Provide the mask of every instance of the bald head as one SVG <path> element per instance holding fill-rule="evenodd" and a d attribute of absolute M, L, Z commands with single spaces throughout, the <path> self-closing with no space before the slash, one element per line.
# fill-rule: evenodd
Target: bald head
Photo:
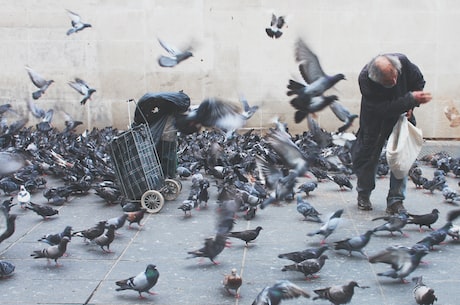
<path fill-rule="evenodd" d="M 401 62 L 397 56 L 384 54 L 376 56 L 369 64 L 368 71 L 368 75 L 371 80 L 378 83 L 387 88 L 390 88 L 396 85 L 398 76 L 401 70 Z"/>

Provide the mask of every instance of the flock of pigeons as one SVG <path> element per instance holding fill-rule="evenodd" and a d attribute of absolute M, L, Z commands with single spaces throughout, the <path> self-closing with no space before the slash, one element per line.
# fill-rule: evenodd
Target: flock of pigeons
<path fill-rule="evenodd" d="M 391 270 L 377 274 L 404 281 L 418 266 L 426 255 L 449 236 L 458 240 L 460 229 L 452 223 L 460 214 L 459 210 L 450 211 L 445 226 L 433 231 L 431 225 L 438 220 L 439 211 L 435 209 L 430 213 L 418 216 L 403 210 L 397 215 L 374 218 L 385 221 L 360 235 L 337 241 L 330 245 L 325 241 L 339 225 L 343 210 L 334 211 L 325 222 L 316 209 L 305 199 L 325 179 L 332 181 L 342 190 L 353 189 L 350 150 L 351 141 L 337 142 L 357 117 L 346 109 L 335 95 L 324 95 L 328 90 L 345 78 L 343 74 L 327 75 L 321 67 L 318 58 L 302 39 L 296 41 L 295 54 L 304 83 L 293 80 L 289 80 L 287 95 L 293 97 L 290 103 L 295 110 L 294 117 L 297 124 L 307 119 L 309 131 L 299 135 L 291 135 L 286 124 L 279 121 L 262 136 L 251 130 L 241 135 L 236 132 L 258 110 L 258 106 L 252 106 L 241 96 L 242 109 L 230 102 L 209 98 L 178 120 L 180 134 L 178 149 L 179 164 L 177 173 L 180 179 L 192 178 L 192 185 L 188 198 L 178 207 L 190 218 L 192 209 L 207 207 L 212 178 L 216 183 L 218 208 L 217 224 L 212 236 L 205 239 L 203 247 L 188 252 L 190 258 L 206 258 L 217 264 L 216 258 L 229 244 L 228 238 L 236 238 L 244 241 L 246 247 L 259 236 L 262 226 L 240 232 L 232 230 L 236 217 L 241 216 L 248 220 L 257 216 L 259 210 L 284 201 L 297 200 L 297 210 L 306 220 L 321 223 L 318 229 L 308 233 L 309 236 L 322 235 L 320 247 L 279 254 L 278 258 L 289 259 L 294 263 L 283 266 L 282 272 L 300 272 L 307 278 L 314 278 L 329 258 L 325 251 L 333 249 L 359 253 L 371 263 L 390 264 Z M 34 101 L 28 101 L 29 111 L 41 121 L 34 126 L 27 126 L 28 120 L 20 118 L 12 124 L 6 124 L 6 115 L 18 115 L 10 104 L 1 105 L 0 160 L 9 166 L 0 169 L 0 188 L 8 198 L 0 205 L 0 244 L 15 233 L 16 215 L 10 212 L 16 200 L 24 210 L 32 210 L 45 220 L 50 217 L 58 217 L 59 211 L 53 207 L 65 204 L 71 196 L 81 196 L 93 192 L 110 204 L 120 204 L 124 210 L 121 216 L 102 221 L 87 229 L 75 231 L 69 225 L 60 233 L 52 232 L 41 237 L 39 241 L 48 244 L 43 249 L 31 251 L 31 257 L 52 260 L 59 266 L 58 260 L 66 254 L 68 241 L 75 237 L 81 237 L 85 242 L 97 244 L 103 252 L 109 252 L 117 230 L 127 223 L 140 225 L 147 210 L 127 202 L 117 184 L 117 178 L 106 147 L 120 131 L 110 127 L 77 134 L 74 129 L 82 123 L 74 120 L 66 113 L 66 129 L 59 131 L 51 125 L 53 110 L 43 111 Z M 410 177 L 416 186 L 433 192 L 440 191 L 447 201 L 457 201 L 460 197 L 446 182 L 446 175 L 460 176 L 460 159 L 440 153 L 421 159 L 438 169 L 431 180 L 424 176 L 416 163 L 410 171 Z M 373 235 L 383 231 L 401 233 L 406 224 L 414 224 L 431 230 L 424 238 L 411 247 L 391 246 L 369 257 L 363 251 Z M 301 297 L 309 298 L 310 294 L 290 281 L 283 280 L 263 289 L 256 297 L 252 305 L 278 304 L 283 300 Z M 144 271 L 135 276 L 116 282 L 117 290 L 135 290 L 143 298 L 142 293 L 151 293 L 159 278 L 159 272 L 154 264 L 149 264 Z M 335 304 L 347 304 L 353 296 L 355 287 L 366 288 L 354 281 L 348 283 L 314 290 L 315 299 L 325 299 Z M 159 38 L 159 43 L 169 54 L 158 58 L 159 66 L 172 68 L 193 55 L 190 47 L 180 51 Z M 329 108 L 343 124 L 334 134 L 323 129 L 314 120 L 314 113 Z M 415 278 L 414 296 L 418 304 L 433 304 L 436 299 L 434 291 L 423 283 L 422 277 Z M 44 78 L 30 67 L 26 67 L 29 77 L 38 90 L 32 93 L 32 100 L 38 100 L 54 81 Z M 238 297 L 243 280 L 234 269 L 222 279 L 225 290 Z M 279 39 L 286 22 L 285 17 L 273 15 L 266 33 L 270 38 Z M 68 84 L 84 96 L 80 102 L 83 106 L 96 90 L 78 78 Z M 68 11 L 72 26 L 66 34 L 70 35 L 92 26 L 83 22 L 78 14 Z M 15 267 L 10 261 L 0 261 L 0 278 L 13 275 Z M 382 153 L 377 176 L 388 175 L 388 166 Z M 32 203 L 30 193 L 42 192 L 47 204 Z M 47 187 L 45 174 L 63 181 L 61 186 Z M 317 181 L 298 184 L 298 179 L 313 174 Z M 202 126 L 216 129 L 201 131 Z"/>

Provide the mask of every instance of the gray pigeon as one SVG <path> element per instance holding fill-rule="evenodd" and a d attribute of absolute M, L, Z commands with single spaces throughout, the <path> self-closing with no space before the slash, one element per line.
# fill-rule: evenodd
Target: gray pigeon
<path fill-rule="evenodd" d="M 283 33 L 282 30 L 286 22 L 285 17 L 283 16 L 276 16 L 273 12 L 272 14 L 270 23 L 270 27 L 264 29 L 266 30 L 267 35 L 271 38 L 277 39 L 281 37 Z"/>
<path fill-rule="evenodd" d="M 50 85 L 55 81 L 53 80 L 47 80 L 31 68 L 27 66 L 25 68 L 32 82 L 39 90 L 36 91 L 32 93 L 32 98 L 36 100 L 40 98 L 46 91 Z"/>
<path fill-rule="evenodd" d="M 276 282 L 273 286 L 268 286 L 263 289 L 257 296 L 251 305 L 279 305 L 282 300 L 286 300 L 291 299 L 302 297 L 309 298 L 310 296 L 308 293 L 298 286 L 291 282 L 287 280 L 281 280 Z"/>
<path fill-rule="evenodd" d="M 84 96 L 83 97 L 83 98 L 80 102 L 81 105 L 85 105 L 88 100 L 91 99 L 92 94 L 96 92 L 96 89 L 92 88 L 83 80 L 79 78 L 75 78 L 75 80 L 73 81 L 68 82 L 69 85 L 79 93 Z"/>
<path fill-rule="evenodd" d="M 71 239 L 71 233 L 72 227 L 70 226 L 66 226 L 63 231 L 59 233 L 47 234 L 41 237 L 41 238 L 37 241 L 46 243 L 49 245 L 57 245 L 61 242 L 62 238 L 66 236 L 67 237 L 70 239 Z"/>
<path fill-rule="evenodd" d="M 340 221 L 340 218 L 343 212 L 343 209 L 339 209 L 330 216 L 327 222 L 322 225 L 318 230 L 311 232 L 306 235 L 310 236 L 319 235 L 323 235 L 323 240 L 322 238 L 321 244 L 325 244 L 325 239 L 334 232 L 338 225 Z"/>
<path fill-rule="evenodd" d="M 427 286 L 423 283 L 423 279 L 422 276 L 418 276 L 420 277 L 416 277 L 412 278 L 412 281 L 415 282 L 415 287 L 413 288 L 413 292 L 414 300 L 415 298 L 417 304 L 422 305 L 433 305 L 436 300 L 437 302 L 437 298 L 434 293 L 434 289 L 431 288 Z"/>
<path fill-rule="evenodd" d="M 329 106 L 329 107 L 339 120 L 343 122 L 344 123 L 341 127 L 337 128 L 339 133 L 344 132 L 349 128 L 352 126 L 353 122 L 358 116 L 357 114 L 351 114 L 348 109 L 347 109 L 338 101 L 333 101 Z"/>
<path fill-rule="evenodd" d="M 15 265 L 9 262 L 2 260 L 0 260 L 0 279 L 3 278 L 8 277 L 12 275 L 15 269 Z"/>
<path fill-rule="evenodd" d="M 392 236 L 394 231 L 396 231 L 400 233 L 404 236 L 408 236 L 402 232 L 402 227 L 403 229 L 406 225 L 408 221 L 408 216 L 407 211 L 403 210 L 400 210 L 398 214 L 394 215 L 379 217 L 372 219 L 372 221 L 378 220 L 382 219 L 386 221 L 385 223 L 381 225 L 374 228 L 373 232 L 385 231 L 389 231 Z"/>
<path fill-rule="evenodd" d="M 117 217 L 115 217 L 111 218 L 106 221 L 105 226 L 107 229 L 110 225 L 114 225 L 115 226 L 115 230 L 117 230 L 123 227 L 126 222 L 127 218 L 128 218 L 128 214 L 124 213 L 123 214 Z"/>
<path fill-rule="evenodd" d="M 66 11 L 71 19 L 71 25 L 72 27 L 65 33 L 68 35 L 72 35 L 70 34 L 76 33 L 83 30 L 84 29 L 90 27 L 92 27 L 92 25 L 87 23 L 82 22 L 80 15 L 69 10 Z"/>
<path fill-rule="evenodd" d="M 341 249 L 345 250 L 349 252 L 350 257 L 353 251 L 358 252 L 365 256 L 367 256 L 363 251 L 362 249 L 368 244 L 373 233 L 373 231 L 372 230 L 368 230 L 363 234 L 349 238 L 339 241 L 334 242 L 334 249 L 337 250 L 341 250 Z"/>
<path fill-rule="evenodd" d="M 364 288 L 368 288 L 368 286 L 359 286 L 357 282 L 351 280 L 348 284 L 344 285 L 336 285 L 320 289 L 313 290 L 318 295 L 313 298 L 313 300 L 319 299 L 323 299 L 328 300 L 335 305 L 346 304 L 350 302 L 354 294 L 354 287 Z"/>
<path fill-rule="evenodd" d="M 115 225 L 111 223 L 108 227 L 106 232 L 92 240 L 95 244 L 99 245 L 103 251 L 107 253 L 111 253 L 112 252 L 110 249 L 110 245 L 113 241 L 115 237 Z M 106 249 L 103 248 L 106 247 Z"/>
<path fill-rule="evenodd" d="M 377 275 L 390 277 L 395 279 L 399 278 L 402 282 L 406 282 L 405 278 L 417 268 L 420 263 L 421 259 L 428 253 L 427 249 L 416 250 L 412 248 L 401 246 L 391 246 L 376 254 L 369 257 L 369 263 L 383 263 L 391 265 L 392 269 L 388 271 L 380 273 L 377 273 Z"/>
<path fill-rule="evenodd" d="M 297 193 L 304 192 L 305 192 L 306 196 L 309 196 L 309 193 L 313 191 L 318 187 L 318 183 L 316 182 L 304 182 L 296 189 L 298 189 Z"/>
<path fill-rule="evenodd" d="M 30 255 L 35 258 L 33 259 L 43 258 L 47 258 L 49 264 L 49 260 L 52 259 L 54 260 L 57 267 L 61 265 L 59 264 L 58 263 L 58 259 L 63 256 L 66 251 L 68 242 L 70 242 L 69 238 L 65 236 L 58 245 L 50 246 L 41 250 L 36 250 Z"/>
<path fill-rule="evenodd" d="M 314 274 L 320 271 L 323 267 L 328 256 L 324 254 L 317 258 L 313 258 L 307 259 L 299 263 L 297 263 L 289 265 L 285 265 L 281 270 L 282 271 L 295 271 L 302 272 L 306 278 L 309 278 L 309 276 L 315 277 Z"/>
<path fill-rule="evenodd" d="M 180 50 L 168 44 L 162 40 L 158 39 L 159 42 L 162 47 L 168 52 L 168 56 L 161 55 L 158 59 L 158 62 L 160 66 L 165 67 L 174 67 L 182 61 L 183 61 L 192 56 L 193 56 L 193 54 L 190 47 L 184 50 Z"/>
<path fill-rule="evenodd" d="M 299 263 L 305 260 L 313 258 L 319 258 L 325 251 L 329 249 L 329 245 L 323 245 L 325 246 L 310 248 L 301 251 L 297 251 L 280 254 L 279 253 L 278 258 L 283 258 L 288 259 L 297 263 Z"/>
<path fill-rule="evenodd" d="M 135 276 L 131 277 L 127 279 L 116 281 L 115 283 L 118 287 L 115 291 L 129 290 L 133 290 L 139 292 L 139 298 L 143 299 L 142 293 L 145 292 L 155 296 L 155 293 L 148 290 L 155 286 L 159 278 L 159 273 L 155 265 L 149 264 L 146 268 L 146 270 L 142 272 Z"/>
<path fill-rule="evenodd" d="M 304 216 L 304 220 L 313 220 L 311 221 L 322 223 L 322 221 L 319 216 L 320 214 L 311 204 L 304 200 L 303 199 L 301 195 L 297 195 L 297 210 L 300 214 Z"/>

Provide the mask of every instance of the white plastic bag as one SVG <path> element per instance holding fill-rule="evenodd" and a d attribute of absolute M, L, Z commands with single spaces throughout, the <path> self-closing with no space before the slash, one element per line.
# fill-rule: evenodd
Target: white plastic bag
<path fill-rule="evenodd" d="M 387 161 L 391 171 L 396 178 L 401 179 L 407 175 L 409 170 L 419 154 L 423 144 L 422 130 L 416 127 L 409 122 L 405 114 L 403 113 L 394 127 L 392 133 L 391 133 L 387 143 L 386 154 Z"/>

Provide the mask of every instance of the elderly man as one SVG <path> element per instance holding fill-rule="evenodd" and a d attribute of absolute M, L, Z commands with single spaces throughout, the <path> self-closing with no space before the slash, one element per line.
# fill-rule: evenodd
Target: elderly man
<path fill-rule="evenodd" d="M 396 54 L 384 54 L 374 57 L 362 70 L 359 76 L 359 83 L 361 94 L 360 126 L 357 134 L 357 138 L 352 148 L 353 169 L 357 176 L 358 208 L 362 210 L 372 210 L 370 196 L 375 187 L 376 170 L 383 147 L 400 115 L 406 113 L 410 122 L 415 125 L 415 118 L 413 114 L 413 108 L 429 102 L 432 98 L 430 93 L 423 91 L 425 81 L 420 69 L 404 55 L 395 53 Z M 406 190 L 407 176 L 402 179 L 398 179 L 391 174 L 389 191 L 386 199 L 387 203 L 386 213 L 395 214 L 401 209 L 405 209 L 403 205 Z"/>

